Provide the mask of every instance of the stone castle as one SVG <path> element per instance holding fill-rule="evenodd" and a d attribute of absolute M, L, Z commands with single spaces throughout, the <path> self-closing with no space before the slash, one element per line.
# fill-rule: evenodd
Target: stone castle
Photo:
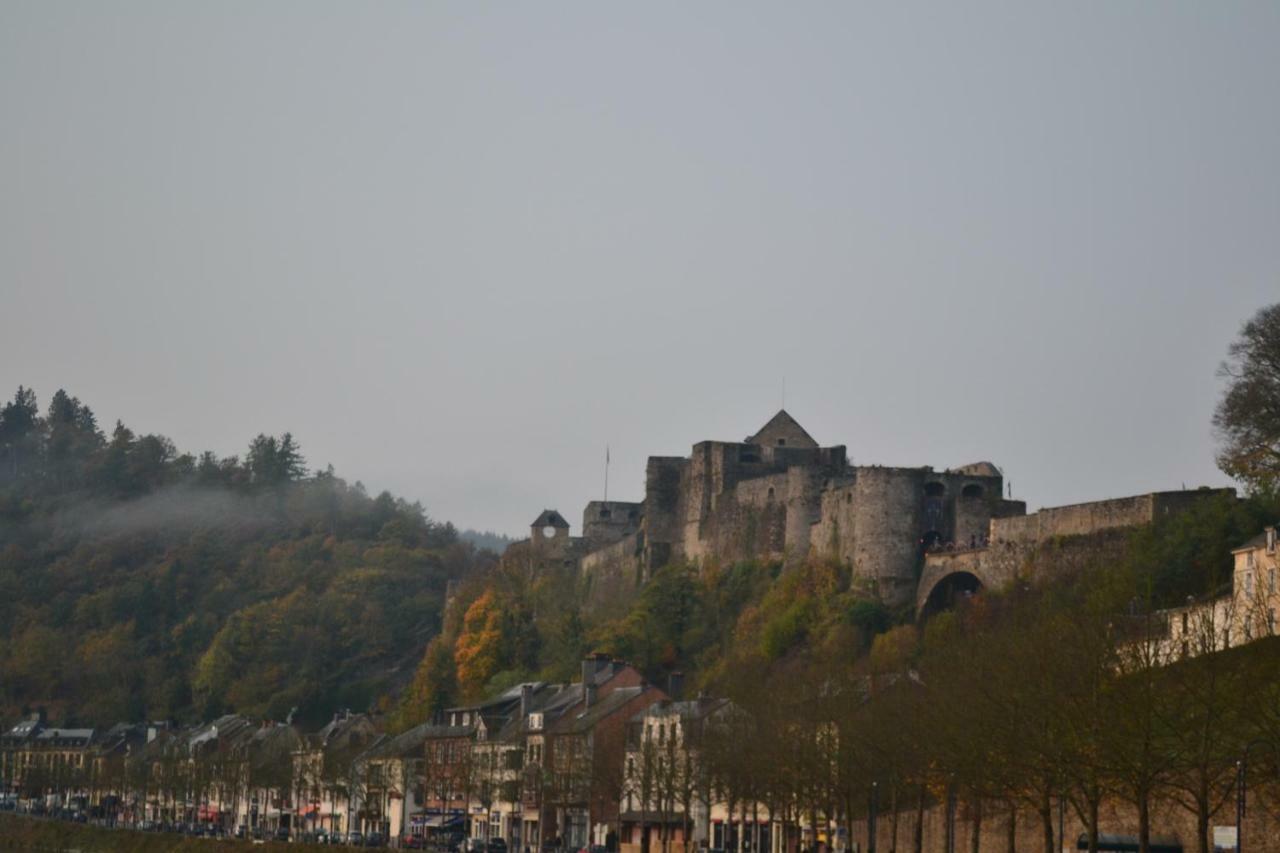
<path fill-rule="evenodd" d="M 654 570 L 673 562 L 729 562 L 753 558 L 793 563 L 813 553 L 850 566 L 855 584 L 892 607 L 914 604 L 919 611 L 942 596 L 1005 582 L 1015 574 L 1018 559 L 1047 539 L 1151 523 L 1158 515 L 1182 508 L 1207 492 L 1171 492 L 1044 510 L 1027 516 L 1025 502 L 1006 498 L 1002 472 L 989 461 L 938 471 L 931 468 L 851 465 L 843 445 L 823 447 L 784 409 L 742 442 L 703 441 L 693 446 L 689 457 L 649 457 L 643 501 L 591 501 L 584 510 L 581 537 L 570 536 L 570 523 L 556 510 L 544 510 L 532 523 L 530 538 L 510 546 L 504 560 L 577 568 L 587 586 L 589 602 L 625 596 L 644 584 Z"/>

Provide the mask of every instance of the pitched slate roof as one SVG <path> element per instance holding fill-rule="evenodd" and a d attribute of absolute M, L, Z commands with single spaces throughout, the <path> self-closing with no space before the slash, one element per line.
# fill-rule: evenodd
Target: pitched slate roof
<path fill-rule="evenodd" d="M 1254 550 L 1266 547 L 1267 535 L 1266 530 L 1256 535 L 1237 547 L 1232 549 L 1232 553 L 1236 553 L 1249 550 Z"/>
<path fill-rule="evenodd" d="M 640 695 L 648 688 L 644 686 L 636 686 L 615 689 L 585 710 L 567 719 L 558 727 L 558 731 L 568 733 L 581 733 L 589 730 L 602 720 L 619 710 L 626 704 Z"/>
<path fill-rule="evenodd" d="M 795 446 L 804 446 L 819 447 L 818 442 L 783 408 L 777 412 L 762 428 L 745 441 L 749 444 L 775 444 L 771 439 L 774 434 L 793 434 L 798 433 L 803 443 Z"/>
<path fill-rule="evenodd" d="M 550 526 L 556 528 L 568 529 L 570 526 L 563 516 L 553 509 L 545 509 L 530 526 L 539 528 Z"/>

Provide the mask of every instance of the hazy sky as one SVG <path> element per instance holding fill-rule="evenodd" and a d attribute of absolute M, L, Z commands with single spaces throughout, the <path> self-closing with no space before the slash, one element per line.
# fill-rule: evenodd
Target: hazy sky
<path fill-rule="evenodd" d="M 558 507 L 579 528 L 583 502 L 600 495 L 605 444 L 612 446 L 611 497 L 640 499 L 646 456 L 682 454 L 702 438 L 741 440 L 777 411 L 785 376 L 787 408 L 824 444 L 845 443 L 856 463 L 951 466 L 990 458 L 1032 507 L 1225 481 L 1215 468 L 1209 420 L 1221 387 L 1214 371 L 1243 319 L 1280 296 L 1280 3 L 638 3 L 0 2 L 0 394 L 33 384 L 43 406 L 59 386 L 92 405 L 102 421 L 169 435 L 184 450 L 241 453 L 254 433 L 294 431 L 310 463 L 423 502 L 434 517 L 520 534 L 543 507 Z"/>

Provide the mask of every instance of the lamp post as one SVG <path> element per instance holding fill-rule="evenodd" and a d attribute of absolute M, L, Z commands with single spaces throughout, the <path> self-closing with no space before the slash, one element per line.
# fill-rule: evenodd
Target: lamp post
<path fill-rule="evenodd" d="M 1236 761 L 1236 781 L 1237 791 L 1236 814 L 1236 852 L 1241 853 L 1243 840 L 1243 825 L 1245 810 L 1245 761 L 1243 758 Z M 1247 757 L 1248 748 L 1245 753 Z"/>
<path fill-rule="evenodd" d="M 1250 751 L 1256 746 L 1261 745 L 1275 748 L 1271 742 L 1261 739 L 1256 739 L 1247 745 L 1241 757 L 1236 763 L 1237 778 L 1236 783 L 1237 788 L 1236 809 L 1236 853 L 1243 853 L 1244 847 L 1244 821 L 1246 809 L 1246 795 L 1247 762 Z"/>
<path fill-rule="evenodd" d="M 870 788 L 869 803 L 869 813 L 867 825 L 867 849 L 868 853 L 876 853 L 877 825 L 878 795 L 878 783 L 873 781 Z"/>

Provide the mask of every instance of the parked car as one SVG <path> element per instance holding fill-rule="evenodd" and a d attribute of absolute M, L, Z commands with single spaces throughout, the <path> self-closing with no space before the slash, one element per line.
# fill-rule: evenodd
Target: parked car
<path fill-rule="evenodd" d="M 399 846 L 403 849 L 413 849 L 417 850 L 426 849 L 426 844 L 423 836 L 408 834 L 404 834 L 401 839 Z"/>
<path fill-rule="evenodd" d="M 493 838 L 488 841 L 486 848 L 486 853 L 507 853 L 507 845 L 504 839 L 500 838 Z"/>
<path fill-rule="evenodd" d="M 290 840 L 290 830 L 286 827 L 281 826 L 276 829 L 273 834 L 273 840 L 287 842 Z"/>
<path fill-rule="evenodd" d="M 350 846 L 364 846 L 364 838 L 361 832 L 356 830 L 352 830 L 347 833 L 346 840 L 346 844 Z"/>

